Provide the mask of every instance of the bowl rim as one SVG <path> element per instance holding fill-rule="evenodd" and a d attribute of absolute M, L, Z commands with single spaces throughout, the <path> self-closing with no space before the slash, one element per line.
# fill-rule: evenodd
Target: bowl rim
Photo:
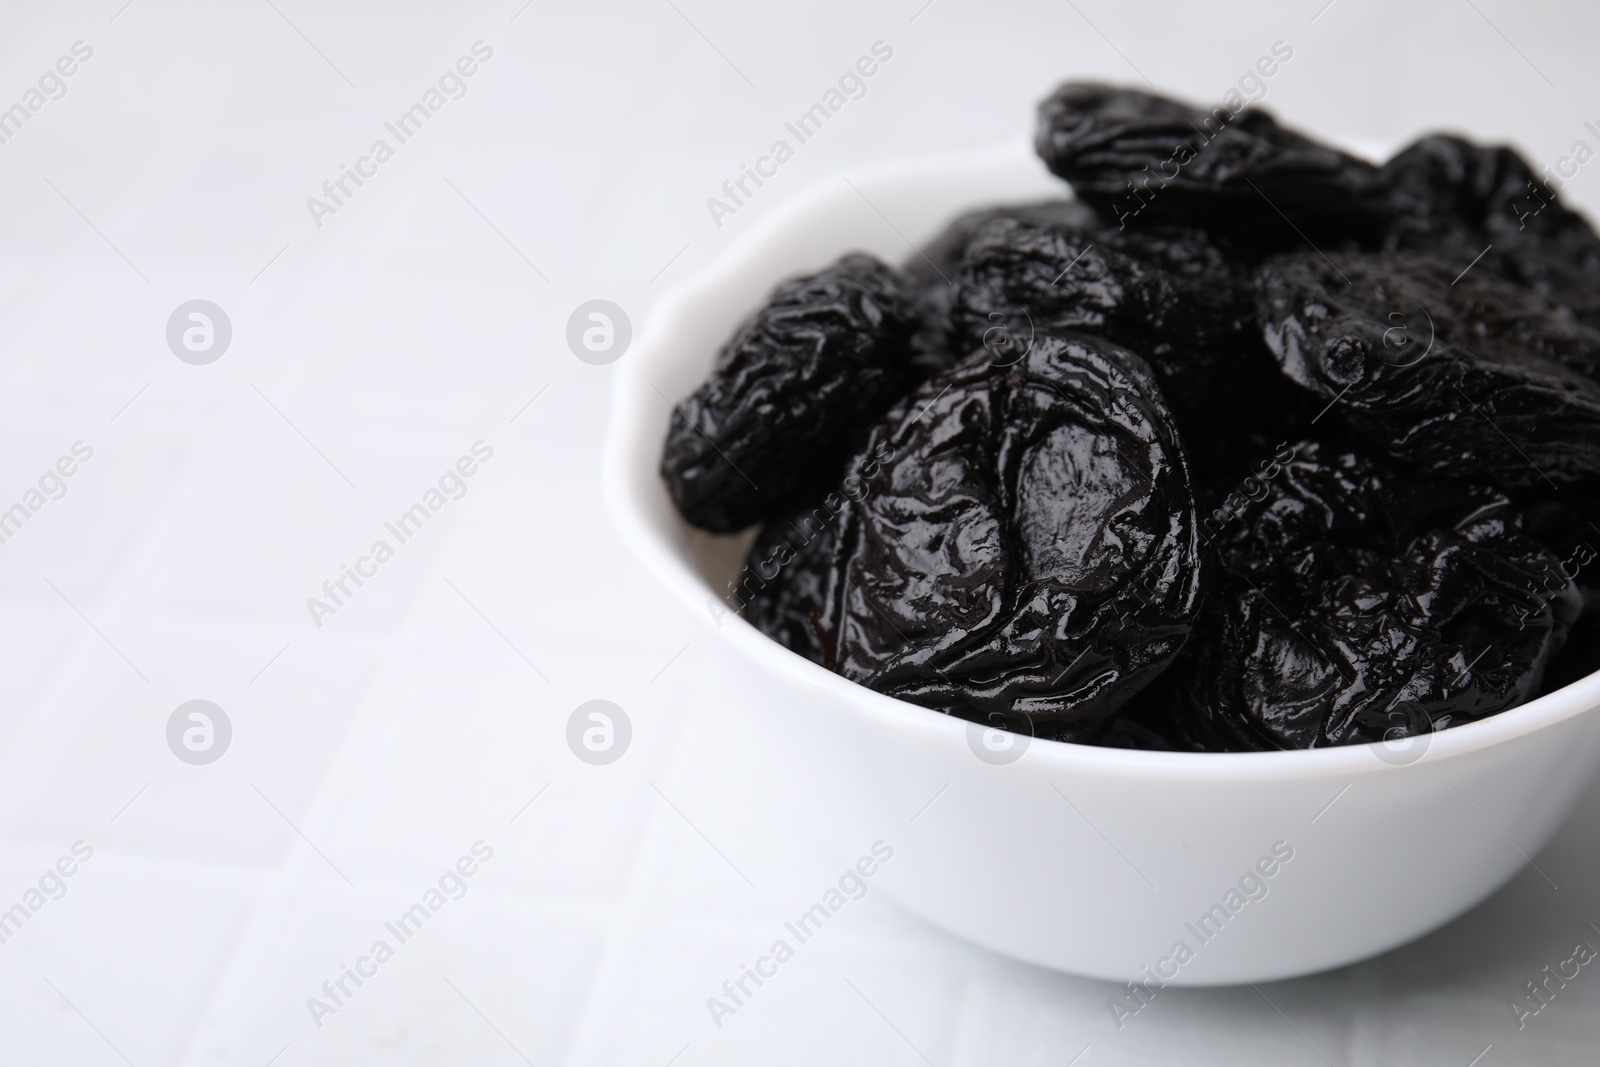
<path fill-rule="evenodd" d="M 823 178 L 773 206 L 700 270 L 669 288 L 655 301 L 634 345 L 617 364 L 602 458 L 602 494 L 615 528 L 646 570 L 668 586 L 689 609 L 747 659 L 764 669 L 885 726 L 935 745 L 965 745 L 971 722 L 870 690 L 792 652 L 728 609 L 719 617 L 710 607 L 723 601 L 674 548 L 656 534 L 638 492 L 637 464 L 645 463 L 652 483 L 658 485 L 659 441 L 647 439 L 643 409 L 657 395 L 648 371 L 667 356 L 692 304 L 751 271 L 762 254 L 838 194 L 842 181 L 892 197 L 892 189 L 938 173 L 1003 166 L 1033 155 L 1027 139 L 1010 139 L 985 149 L 892 159 Z M 1110 748 L 1034 738 L 1020 761 L 1050 770 L 1083 774 L 1106 773 L 1163 780 L 1331 778 L 1403 772 L 1504 744 L 1600 708 L 1599 671 L 1534 700 L 1483 719 L 1425 735 L 1425 748 L 1416 760 L 1392 763 L 1378 753 L 1386 742 L 1267 752 L 1203 753 Z"/>

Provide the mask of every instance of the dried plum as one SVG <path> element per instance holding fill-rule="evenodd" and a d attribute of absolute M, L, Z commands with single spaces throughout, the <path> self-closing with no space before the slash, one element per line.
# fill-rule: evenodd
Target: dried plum
<path fill-rule="evenodd" d="M 1269 113 L 1253 108 L 1204 110 L 1152 93 L 1070 81 L 1040 104 L 1035 147 L 1051 171 L 1071 183 L 1076 193 L 1120 226 L 1130 221 L 1188 223 L 1266 243 L 1294 244 L 1302 233 L 1312 237 L 1358 235 L 1377 226 L 1365 195 L 1377 170 L 1371 164 L 1279 126 Z"/>
<path fill-rule="evenodd" d="M 1202 231 L 1187 227 L 1150 227 L 1136 232 L 1001 217 L 984 224 L 971 239 L 956 279 L 951 332 L 962 349 L 988 348 L 995 363 L 1013 359 L 1035 333 L 1074 329 L 1094 333 L 1141 354 L 1151 365 L 1178 420 L 1197 481 L 1208 488 L 1233 482 L 1269 442 L 1315 412 L 1308 397 L 1285 379 L 1264 346 L 1255 321 L 1249 270 L 1221 252 Z"/>
<path fill-rule="evenodd" d="M 971 346 L 952 336 L 950 317 L 956 278 L 972 238 L 988 223 L 998 219 L 1021 219 L 1041 223 L 1051 223 L 1072 228 L 1086 228 L 1096 224 L 1097 217 L 1091 208 L 1079 201 L 1059 199 L 987 208 L 963 213 L 923 249 L 908 257 L 902 268 L 916 290 L 916 312 L 920 323 L 912 341 L 918 363 L 933 373 L 948 368 L 969 352 Z"/>
<path fill-rule="evenodd" d="M 846 461 L 872 421 L 918 380 L 909 343 L 916 322 L 906 281 L 896 270 L 869 256 L 854 253 L 816 274 L 793 279 L 778 287 L 765 306 L 747 320 L 723 349 L 707 382 L 675 408 L 660 468 L 679 511 L 693 524 L 715 532 L 731 532 L 790 511 L 821 495 L 843 475 Z"/>
<path fill-rule="evenodd" d="M 743 571 L 730 585 L 730 594 L 747 621 L 785 646 L 815 662 L 824 662 L 813 615 L 820 609 L 838 535 L 839 518 L 848 501 L 858 501 L 872 491 L 886 461 L 894 457 L 892 446 L 881 442 L 854 460 L 850 472 L 838 488 L 811 505 L 765 526 L 751 548 Z"/>
<path fill-rule="evenodd" d="M 1001 205 L 969 211 L 960 215 L 920 250 L 907 258 L 901 268 L 916 286 L 931 286 L 937 283 L 947 283 L 954 278 L 972 240 L 985 225 L 998 219 L 1015 219 L 1041 224 L 1050 224 L 1086 230 L 1099 224 L 1099 217 L 1086 203 L 1071 199 L 1051 199 L 1040 201 Z"/>
<path fill-rule="evenodd" d="M 1533 696 L 1580 609 L 1580 597 L 1569 580 L 1544 596 L 1531 590 L 1560 563 L 1554 554 L 1520 530 L 1520 517 L 1509 499 L 1493 489 L 1400 475 L 1377 462 L 1303 441 L 1277 474 L 1216 541 L 1219 574 L 1186 669 L 1190 726 L 1213 748 L 1232 750 L 1317 747 L 1375 741 L 1439 729 L 1495 713 Z"/>
<path fill-rule="evenodd" d="M 1239 346 L 1241 338 L 1255 339 L 1245 272 L 1225 257 L 1198 231 L 1170 227 L 1161 233 L 1129 235 L 1004 218 L 988 222 L 973 236 L 957 274 L 952 314 L 953 332 L 967 352 L 981 346 L 1000 331 L 1022 340 L 1035 331 L 1082 330 L 1104 336 L 1140 353 L 1164 378 L 1199 385 L 1219 368 L 1199 365 L 1203 356 Z"/>
<path fill-rule="evenodd" d="M 1453 288 L 1451 267 L 1423 256 L 1319 253 L 1289 254 L 1264 264 L 1258 274 L 1258 304 L 1263 334 L 1287 375 L 1334 406 L 1359 433 L 1369 436 L 1391 455 L 1432 473 L 1486 481 L 1508 488 L 1579 483 L 1600 476 L 1600 383 L 1573 369 L 1594 359 L 1588 338 L 1547 312 L 1542 319 L 1499 280 L 1481 277 L 1462 288 Z M 1518 309 L 1514 319 L 1496 318 L 1503 305 Z"/>
<path fill-rule="evenodd" d="M 1452 264 L 1494 274 L 1527 287 L 1530 292 L 1592 325 L 1600 326 L 1600 239 L 1582 216 L 1565 206 L 1557 195 L 1514 150 L 1503 146 L 1480 146 L 1459 137 L 1436 135 L 1420 139 L 1384 163 L 1366 198 L 1386 219 L 1379 248 L 1422 252 Z"/>
<path fill-rule="evenodd" d="M 867 449 L 891 448 L 877 490 L 845 506 L 819 627 L 825 665 L 873 689 L 947 713 L 1058 739 L 1085 740 L 1170 662 L 1187 637 L 1200 600 L 1200 561 L 1190 480 L 1173 424 L 1151 373 L 1138 356 L 1090 334 L 1041 335 L 1018 363 L 994 367 L 983 352 L 917 388 L 874 428 Z"/>

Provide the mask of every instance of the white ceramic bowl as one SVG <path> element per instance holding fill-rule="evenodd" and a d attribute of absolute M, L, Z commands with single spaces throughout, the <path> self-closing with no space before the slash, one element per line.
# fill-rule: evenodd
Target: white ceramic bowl
<path fill-rule="evenodd" d="M 671 406 L 703 381 L 722 342 L 778 281 L 859 248 L 898 262 L 968 207 L 1065 193 L 1022 144 L 986 153 L 883 168 L 827 183 L 777 210 L 704 273 L 662 300 L 635 346 L 620 363 L 604 467 L 605 494 L 617 528 L 651 573 L 678 595 L 716 640 L 729 699 L 721 714 L 753 717 L 771 731 L 796 776 L 799 806 L 843 856 L 854 858 L 880 838 L 895 852 L 872 882 L 920 917 L 981 945 L 1043 966 L 1101 978 L 1206 985 L 1291 977 L 1359 960 L 1411 940 L 1465 912 L 1526 867 L 1557 830 L 1600 764 L 1600 674 L 1493 718 L 1402 743 L 1251 754 L 1153 753 L 1038 741 L 998 754 L 1008 737 L 868 690 L 802 659 L 726 611 L 718 593 L 739 569 L 750 538 L 714 538 L 692 529 L 678 516 L 656 471 Z"/>

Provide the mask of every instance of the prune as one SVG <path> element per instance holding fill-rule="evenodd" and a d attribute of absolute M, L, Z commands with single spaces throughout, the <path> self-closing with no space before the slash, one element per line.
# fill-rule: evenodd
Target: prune
<path fill-rule="evenodd" d="M 1480 146 L 1458 137 L 1436 135 L 1420 139 L 1383 164 L 1367 196 L 1373 210 L 1382 212 L 1386 220 L 1379 248 L 1423 252 L 1461 268 L 1468 265 L 1527 287 L 1533 294 L 1593 325 L 1600 326 L 1600 239 L 1583 217 L 1562 204 L 1558 196 L 1514 150 L 1501 146 Z"/>
<path fill-rule="evenodd" d="M 1189 726 L 1213 748 L 1232 750 L 1318 747 L 1380 740 L 1440 729 L 1495 713 L 1532 696 L 1581 607 L 1570 581 L 1541 596 L 1531 589 L 1560 563 L 1552 553 L 1520 530 L 1519 516 L 1508 498 L 1492 489 L 1399 474 L 1372 460 L 1305 442 L 1215 541 L 1220 573 L 1186 667 Z"/>
<path fill-rule="evenodd" d="M 1255 321 L 1249 270 L 1222 253 L 1201 231 L 1186 227 L 1150 227 L 1137 231 L 1002 218 L 984 224 L 970 241 L 956 279 L 951 333 L 962 350 L 987 347 L 996 363 L 1013 359 L 1034 333 L 1076 329 L 1097 334 L 1141 354 L 1152 367 L 1176 415 L 1197 481 L 1207 488 L 1233 483 L 1251 460 L 1299 420 L 1315 414 L 1308 397 L 1285 379 L 1265 348 Z"/>
<path fill-rule="evenodd" d="M 1015 219 L 1041 224 L 1051 224 L 1086 230 L 1099 224 L 1099 217 L 1087 204 L 1071 199 L 1052 199 L 1040 201 L 995 206 L 962 213 L 921 250 L 907 257 L 901 268 L 917 287 L 952 281 L 972 240 L 985 225 L 998 219 Z"/>
<path fill-rule="evenodd" d="M 1264 111 L 1218 107 L 1209 112 L 1153 94 L 1088 83 L 1067 83 L 1041 105 L 1035 146 L 1052 171 L 1071 182 L 1080 197 L 1121 222 L 1184 221 L 1240 242 L 1229 249 L 1287 250 L 1308 240 L 1324 250 L 1413 251 L 1510 280 L 1591 325 L 1600 327 L 1600 237 L 1515 151 L 1446 135 L 1423 137 L 1378 167 L 1280 126 Z"/>
<path fill-rule="evenodd" d="M 1270 114 L 1250 107 L 1235 113 L 1223 105 L 1209 112 L 1154 94 L 1091 83 L 1068 82 L 1040 105 L 1035 146 L 1051 171 L 1071 183 L 1077 194 L 1119 225 L 1132 221 L 1188 223 L 1268 243 L 1292 244 L 1299 240 L 1297 230 L 1315 238 L 1363 233 L 1375 226 L 1365 194 L 1377 169 L 1369 163 L 1316 142 L 1277 124 Z"/>
<path fill-rule="evenodd" d="M 1173 229 L 1157 234 L 1124 235 L 1095 229 L 1045 225 L 1005 217 L 986 224 L 974 235 L 958 270 L 951 316 L 954 335 L 968 352 L 1001 330 L 1023 343 L 1030 332 L 1077 329 L 1107 337 L 1142 354 L 1163 377 L 1200 383 L 1217 368 L 1196 366 L 1202 356 L 1237 345 L 1252 326 L 1245 273 L 1224 257 L 1198 231 Z"/>
<path fill-rule="evenodd" d="M 964 213 L 922 249 L 908 257 L 901 267 L 916 290 L 916 312 L 920 324 L 912 340 L 917 362 L 931 373 L 949 368 L 969 351 L 967 345 L 952 338 L 950 316 L 956 278 L 973 236 L 988 223 L 998 219 L 1019 219 L 1083 229 L 1095 225 L 1098 219 L 1093 210 L 1079 201 L 1059 199 L 987 208 Z"/>
<path fill-rule="evenodd" d="M 856 458 L 848 474 L 838 488 L 813 504 L 764 527 L 750 550 L 743 572 L 730 585 L 730 592 L 747 621 L 788 648 L 819 664 L 824 661 L 813 617 L 822 605 L 827 576 L 838 538 L 839 518 L 846 504 L 870 493 L 882 472 L 882 463 L 893 455 L 891 446 L 881 443 Z"/>
<path fill-rule="evenodd" d="M 1479 276 L 1464 288 L 1452 287 L 1452 268 L 1425 256 L 1319 253 L 1285 255 L 1263 265 L 1258 274 L 1258 306 L 1264 337 L 1287 375 L 1331 403 L 1351 425 L 1397 458 L 1436 474 L 1481 480 L 1509 488 L 1577 483 L 1600 476 L 1600 383 L 1571 368 L 1589 363 L 1595 352 L 1579 331 L 1546 312 L 1542 318 L 1497 280 Z M 1515 318 L 1497 318 L 1501 307 L 1516 308 Z"/>
<path fill-rule="evenodd" d="M 693 524 L 715 532 L 731 532 L 787 512 L 826 492 L 843 474 L 845 463 L 870 423 L 918 380 L 909 345 L 915 321 L 906 281 L 894 269 L 867 255 L 852 254 L 817 274 L 796 278 L 778 287 L 767 304 L 747 320 L 723 349 L 707 382 L 675 408 L 660 470 L 680 511 Z"/>
<path fill-rule="evenodd" d="M 818 628 L 826 666 L 881 692 L 957 716 L 1058 739 L 1085 740 L 1168 664 L 1186 640 L 1200 600 L 1200 561 L 1190 480 L 1170 415 L 1147 365 L 1131 352 L 1088 334 L 1044 335 L 1012 366 L 993 366 L 982 352 L 919 387 L 874 427 L 866 449 L 890 454 L 874 491 L 846 505 Z"/>

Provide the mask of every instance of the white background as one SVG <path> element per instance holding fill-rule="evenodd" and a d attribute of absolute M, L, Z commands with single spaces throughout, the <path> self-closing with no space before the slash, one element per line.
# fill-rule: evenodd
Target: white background
<path fill-rule="evenodd" d="M 0 1061 L 45 1064 L 803 1064 L 1165 1064 L 1594 1063 L 1600 1031 L 1600 976 L 1586 970 L 1520 1032 L 1507 1001 L 1582 938 L 1600 946 L 1600 793 L 1504 892 L 1446 929 L 1374 962 L 1260 990 L 1168 991 L 1119 1032 L 1105 1006 L 1112 987 L 1012 964 L 932 930 L 874 894 L 851 906 L 719 1030 L 704 1004 L 834 880 L 842 864 L 809 845 L 792 796 L 775 796 L 739 709 L 720 702 L 705 630 L 656 589 L 610 534 L 596 482 L 611 371 L 574 359 L 562 336 L 577 303 L 603 296 L 644 324 L 660 291 L 691 275 L 786 195 L 878 160 L 982 146 L 1028 133 L 1035 102 L 1063 77 L 1100 77 L 1215 101 L 1280 38 L 1295 54 L 1270 81 L 1267 107 L 1335 141 L 1395 143 L 1437 127 L 1514 142 L 1538 163 L 1554 163 L 1600 114 L 1594 8 L 1507 0 L 1222 4 L 823 2 L 778 6 L 695 0 L 314 4 L 306 0 L 8 3 L 0 28 L 0 108 L 14 103 L 79 39 L 94 55 L 0 152 L 0 503 L 13 504 L 79 439 L 95 455 L 0 551 L 0 909 L 81 839 L 95 854 L 0 952 Z M 895 51 L 869 86 L 720 230 L 704 203 L 880 39 Z M 479 839 L 495 853 L 454 900 L 319 1029 L 305 1003 Z M 480 439 L 495 453 L 455 500 L 320 629 L 305 604 Z M 320 229 L 305 203 L 479 39 L 494 58 Z M 617 701 L 633 720 L 633 747 L 609 767 L 582 765 L 564 744 L 568 714 L 593 697 Z M 166 748 L 166 720 L 179 703 L 199 697 L 225 708 L 235 737 L 220 763 L 189 767 Z M 164 341 L 172 309 L 198 296 L 222 305 L 234 325 L 231 349 L 209 367 L 180 363 Z M 1600 208 L 1600 163 L 1571 182 L 1569 198 Z M 1397 887 L 1376 884 L 1349 907 L 1380 908 Z"/>

